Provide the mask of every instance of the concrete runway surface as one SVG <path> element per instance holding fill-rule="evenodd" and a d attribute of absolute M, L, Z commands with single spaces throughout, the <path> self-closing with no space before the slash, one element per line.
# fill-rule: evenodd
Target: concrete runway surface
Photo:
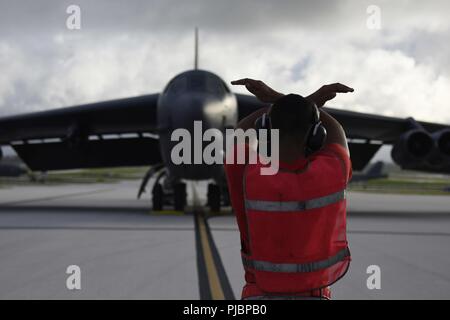
<path fill-rule="evenodd" d="M 190 206 L 185 214 L 171 211 L 151 212 L 148 193 L 142 200 L 135 200 L 140 181 L 124 181 L 119 183 L 47 186 L 20 186 L 0 189 L 0 299 L 228 299 L 239 298 L 243 282 L 243 273 L 239 251 L 239 236 L 234 217 L 225 211 L 221 215 L 209 216 L 206 210 L 191 208 L 201 205 L 206 192 L 206 184 L 193 184 L 189 189 Z M 361 193 L 349 193 L 348 199 L 349 208 L 348 229 L 352 263 L 348 274 L 332 287 L 334 299 L 450 299 L 450 196 L 408 196 Z M 77 264 L 81 270 L 81 290 L 67 290 L 66 285 L 66 267 Z M 369 265 L 378 265 L 381 271 L 381 289 L 368 290 L 366 283 L 369 276 L 366 271 Z"/>

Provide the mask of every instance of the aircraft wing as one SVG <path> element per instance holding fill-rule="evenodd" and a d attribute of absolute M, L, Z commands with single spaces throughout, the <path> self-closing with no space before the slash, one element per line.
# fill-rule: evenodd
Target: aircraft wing
<path fill-rule="evenodd" d="M 161 162 L 156 123 L 156 114 L 158 94 L 100 102 L 78 106 L 0 118 L 0 145 L 11 145 L 20 157 L 28 166 L 32 170 L 44 171 L 83 168 L 127 166 L 149 165 Z"/>
<path fill-rule="evenodd" d="M 383 144 L 395 145 L 409 132 L 413 129 L 411 126 L 411 120 L 343 110 L 329 108 L 325 107 L 324 109 L 341 123 L 345 130 L 349 143 L 349 147 L 354 170 L 362 170 L 372 158 Z M 402 167 L 410 169 L 431 172 L 450 173 L 450 154 L 440 156 L 440 163 L 432 166 L 424 162 L 411 164 L 409 163 L 401 164 Z M 237 94 L 239 113 L 239 120 L 259 109 L 269 105 L 260 102 L 253 96 Z M 417 121 L 429 134 L 435 134 L 439 132 L 450 132 L 450 126 L 442 124 Z M 447 141 L 450 133 L 446 134 L 446 139 L 445 143 L 448 150 L 450 141 Z M 404 159 L 409 159 L 406 154 L 408 150 L 404 150 L 405 154 Z"/>

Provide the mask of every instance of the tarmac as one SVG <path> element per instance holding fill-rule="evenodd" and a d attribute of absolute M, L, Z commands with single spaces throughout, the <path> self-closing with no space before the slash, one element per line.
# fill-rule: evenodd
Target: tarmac
<path fill-rule="evenodd" d="M 86 184 L 23 186 L 13 186 L 0 189 L 0 299 L 239 299 L 244 281 L 240 255 L 240 241 L 235 219 L 228 207 L 218 214 L 212 214 L 203 206 L 206 189 L 206 183 L 194 183 L 188 189 L 190 202 L 186 212 L 164 211 L 152 213 L 149 195 L 138 201 L 136 195 L 140 180 L 106 184 Z M 450 196 L 418 196 L 348 192 L 348 237 L 352 258 L 351 266 L 345 277 L 332 286 L 332 298 L 337 299 L 450 299 Z M 67 267 L 75 264 L 81 269 L 81 290 L 70 290 L 66 287 Z M 374 265 L 380 268 L 380 289 L 368 289 L 367 282 L 369 277 L 368 268 Z"/>

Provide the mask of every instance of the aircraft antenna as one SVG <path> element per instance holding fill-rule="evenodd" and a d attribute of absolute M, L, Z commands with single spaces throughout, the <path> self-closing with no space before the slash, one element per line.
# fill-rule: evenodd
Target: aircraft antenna
<path fill-rule="evenodd" d="M 196 27 L 195 30 L 195 48 L 194 65 L 194 69 L 197 70 L 198 68 L 198 27 Z"/>

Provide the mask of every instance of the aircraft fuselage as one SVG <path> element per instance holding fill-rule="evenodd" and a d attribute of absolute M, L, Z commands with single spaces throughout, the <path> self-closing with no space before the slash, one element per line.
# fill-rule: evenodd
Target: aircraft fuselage
<path fill-rule="evenodd" d="M 169 174 L 172 179 L 202 180 L 213 179 L 217 181 L 223 177 L 223 167 L 219 164 L 208 165 L 204 163 L 196 164 L 192 160 L 191 164 L 185 164 L 175 165 L 171 158 L 171 150 L 178 142 L 171 139 L 173 131 L 180 128 L 188 130 L 193 140 L 194 137 L 194 121 L 201 121 L 203 131 L 212 128 L 219 129 L 224 135 L 225 129 L 235 127 L 238 119 L 237 99 L 221 78 L 211 72 L 200 70 L 190 70 L 176 76 L 170 81 L 161 94 L 158 101 L 157 116 L 160 146 L 161 155 L 165 165 L 169 169 Z M 204 148 L 207 143 L 202 142 Z M 191 153 L 192 157 L 194 149 Z"/>

